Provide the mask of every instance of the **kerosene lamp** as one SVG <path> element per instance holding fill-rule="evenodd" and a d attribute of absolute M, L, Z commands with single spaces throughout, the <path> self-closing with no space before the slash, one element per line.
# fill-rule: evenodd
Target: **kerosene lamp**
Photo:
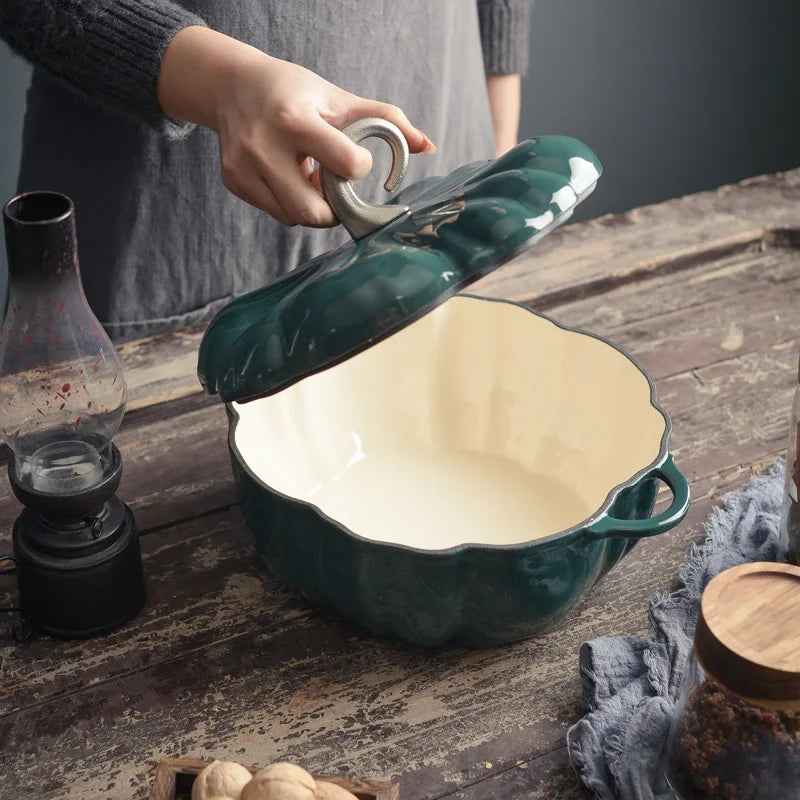
<path fill-rule="evenodd" d="M 115 495 L 122 475 L 122 456 L 111 440 L 122 422 L 127 394 L 122 365 L 115 348 L 89 307 L 80 281 L 73 202 L 67 196 L 53 192 L 31 192 L 9 200 L 3 211 L 9 270 L 8 303 L 0 337 L 0 434 L 10 449 L 8 475 L 14 493 L 24 506 L 13 527 L 13 559 L 16 563 L 20 610 L 36 629 L 66 638 L 89 637 L 112 629 L 134 616 L 144 602 L 144 582 L 138 537 L 132 510 Z"/>

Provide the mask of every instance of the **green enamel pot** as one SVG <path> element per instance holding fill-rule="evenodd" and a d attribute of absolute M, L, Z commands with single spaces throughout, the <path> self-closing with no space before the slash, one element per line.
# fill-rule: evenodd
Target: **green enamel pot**
<path fill-rule="evenodd" d="M 424 647 L 452 641 L 474 647 L 498 645 L 542 633 L 560 623 L 587 592 L 639 539 L 667 532 L 682 520 L 689 507 L 689 486 L 669 455 L 670 420 L 656 402 L 652 382 L 628 355 L 602 338 L 564 328 L 518 304 L 458 295 L 392 337 L 337 366 L 307 378 L 274 395 L 243 404 L 230 403 L 230 452 L 241 505 L 260 555 L 280 580 L 316 604 L 335 607 L 357 628 Z M 659 482 L 665 482 L 673 496 L 668 509 L 651 517 Z"/>
<path fill-rule="evenodd" d="M 260 290 L 233 301 L 211 323 L 200 347 L 198 372 L 205 389 L 224 398 L 230 419 L 229 447 L 241 505 L 263 561 L 280 580 L 316 604 L 334 607 L 357 628 L 425 647 L 455 642 L 479 648 L 534 636 L 562 622 L 570 610 L 639 539 L 663 533 L 682 521 L 689 506 L 689 487 L 669 455 L 670 420 L 656 400 L 652 381 L 627 354 L 602 338 L 565 327 L 518 304 L 462 294 L 464 289 L 563 223 L 598 180 L 601 165 L 588 147 L 568 137 L 548 136 L 525 141 L 497 160 L 462 167 L 446 177 L 421 180 L 384 207 L 361 203 L 345 180 L 323 174 L 323 187 L 354 242 L 314 260 Z M 361 120 L 344 130 L 357 141 L 372 135 L 388 140 L 396 157 L 388 183 L 395 186 L 408 158 L 400 132 L 381 120 Z M 660 481 L 673 492 L 669 508 L 652 516 Z"/>

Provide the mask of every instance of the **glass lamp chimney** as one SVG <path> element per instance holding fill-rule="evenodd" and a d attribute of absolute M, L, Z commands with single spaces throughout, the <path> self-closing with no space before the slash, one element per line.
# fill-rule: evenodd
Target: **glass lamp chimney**
<path fill-rule="evenodd" d="M 121 424 L 126 402 L 126 387 L 120 357 L 88 305 L 80 280 L 73 204 L 67 196 L 52 192 L 36 192 L 11 199 L 3 210 L 9 269 L 9 300 L 0 336 L 0 433 L 14 454 L 14 468 L 19 482 L 49 494 L 73 494 L 101 482 L 113 467 L 111 440 Z"/>

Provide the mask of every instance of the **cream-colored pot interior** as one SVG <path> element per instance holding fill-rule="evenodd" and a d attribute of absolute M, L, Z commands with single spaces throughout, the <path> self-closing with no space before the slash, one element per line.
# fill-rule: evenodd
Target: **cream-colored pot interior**
<path fill-rule="evenodd" d="M 515 304 L 457 295 L 402 331 L 333 368 L 307 378 L 276 395 L 234 406 L 240 416 L 234 442 L 249 469 L 272 489 L 316 506 L 326 515 L 364 538 L 438 550 L 465 543 L 518 544 L 553 534 L 585 521 L 602 507 L 610 491 L 658 460 L 666 420 L 652 404 L 647 378 L 619 351 L 594 337 L 565 330 Z"/>

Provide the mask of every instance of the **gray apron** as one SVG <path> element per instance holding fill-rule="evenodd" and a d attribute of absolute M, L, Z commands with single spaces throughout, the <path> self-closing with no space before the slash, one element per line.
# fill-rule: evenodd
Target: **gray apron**
<path fill-rule="evenodd" d="M 85 100 L 36 69 L 28 95 L 19 190 L 50 189 L 67 193 L 75 202 L 81 268 L 87 297 L 98 318 L 117 342 L 207 321 L 229 299 L 259 287 L 349 238 L 341 227 L 331 230 L 288 228 L 227 192 L 221 183 L 216 133 L 198 126 L 182 139 L 170 140 L 148 126 Z M 202 17 L 208 25 L 276 56 L 307 67 L 333 83 L 356 94 L 397 104 L 439 146 L 439 154 L 412 156 L 404 185 L 426 176 L 446 173 L 466 162 L 490 158 L 494 150 L 475 0 L 242 0 L 236 3 L 197 0 L 182 4 Z M 380 188 L 390 165 L 388 146 L 367 143 L 376 160 L 372 174 L 357 186 L 363 198 L 377 203 L 386 197 Z"/>

